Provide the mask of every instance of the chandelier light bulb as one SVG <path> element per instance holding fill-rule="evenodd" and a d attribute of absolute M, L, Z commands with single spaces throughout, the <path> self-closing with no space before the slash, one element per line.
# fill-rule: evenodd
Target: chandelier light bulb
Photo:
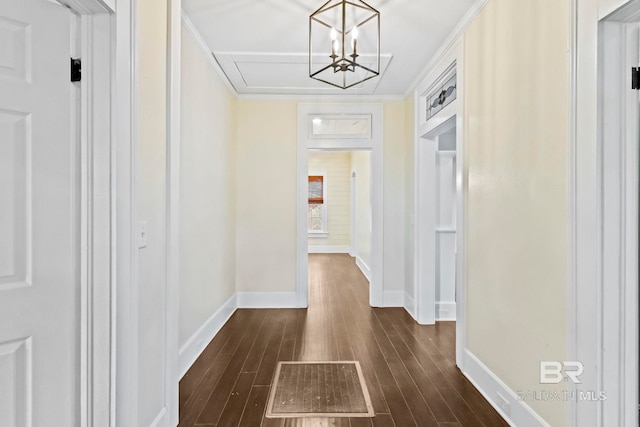
<path fill-rule="evenodd" d="M 359 33 L 358 31 L 358 27 L 356 26 L 355 25 L 351 32 L 352 33 L 351 46 L 354 54 L 356 53 L 357 39 Z"/>

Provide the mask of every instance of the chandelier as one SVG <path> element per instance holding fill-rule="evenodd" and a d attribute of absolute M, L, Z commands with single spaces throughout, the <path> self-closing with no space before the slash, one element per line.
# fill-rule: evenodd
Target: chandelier
<path fill-rule="evenodd" d="M 343 89 L 347 89 L 379 75 L 380 65 L 380 14 L 377 10 L 360 0 L 330 0 L 309 16 L 309 77 Z"/>

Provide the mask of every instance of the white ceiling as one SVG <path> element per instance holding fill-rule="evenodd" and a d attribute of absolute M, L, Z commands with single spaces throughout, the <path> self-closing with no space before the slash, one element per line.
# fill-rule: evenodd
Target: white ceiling
<path fill-rule="evenodd" d="M 232 85 L 239 94 L 346 95 L 404 96 L 418 76 L 476 0 L 372 0 L 367 2 L 380 12 L 381 38 L 381 57 L 380 76 L 348 90 L 338 89 L 309 78 L 308 53 L 309 16 L 327 0 L 183 0 L 182 5 L 189 19 L 215 57 Z"/>

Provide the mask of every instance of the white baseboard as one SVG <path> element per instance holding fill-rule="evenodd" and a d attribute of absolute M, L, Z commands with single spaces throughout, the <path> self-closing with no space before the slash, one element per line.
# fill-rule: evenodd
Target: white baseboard
<path fill-rule="evenodd" d="M 297 308 L 296 292 L 238 292 L 237 294 L 238 308 Z"/>
<path fill-rule="evenodd" d="M 464 364 L 461 368 L 463 373 L 497 411 L 511 426 L 524 427 L 551 427 L 524 401 L 518 399 L 518 395 L 505 384 L 486 366 L 474 355 L 467 349 L 464 350 Z M 498 404 L 498 393 L 502 396 L 501 398 L 507 402 L 507 406 L 503 407 Z"/>
<path fill-rule="evenodd" d="M 349 246 L 327 245 L 308 245 L 308 253 L 349 253 Z"/>
<path fill-rule="evenodd" d="M 356 258 L 356 264 L 362 272 L 369 282 L 371 282 L 371 272 L 369 267 L 359 256 L 357 257 Z"/>
<path fill-rule="evenodd" d="M 404 297 L 404 307 L 407 312 L 411 315 L 413 319 L 417 319 L 415 300 L 414 300 L 413 296 L 405 292 Z"/>
<path fill-rule="evenodd" d="M 405 307 L 405 295 L 404 291 L 383 291 L 383 303 L 382 307 Z"/>
<path fill-rule="evenodd" d="M 195 332 L 179 350 L 178 363 L 178 374 L 181 379 L 187 371 L 199 356 L 208 344 L 220 330 L 238 307 L 236 294 L 234 294 Z"/>
<path fill-rule="evenodd" d="M 150 427 L 159 427 L 167 424 L 166 419 L 165 419 L 168 412 L 166 406 L 164 406 L 155 418 L 150 425 Z"/>
<path fill-rule="evenodd" d="M 456 302 L 436 302 L 436 321 L 456 321 Z"/>

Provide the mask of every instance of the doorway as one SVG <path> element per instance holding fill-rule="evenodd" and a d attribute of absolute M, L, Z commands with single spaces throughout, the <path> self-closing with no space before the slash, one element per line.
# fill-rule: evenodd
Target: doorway
<path fill-rule="evenodd" d="M 347 253 L 355 259 L 356 265 L 370 282 L 371 274 L 372 211 L 371 200 L 371 150 L 309 150 L 308 155 L 308 253 Z"/>
<path fill-rule="evenodd" d="M 422 136 L 418 141 L 417 158 L 418 163 L 417 172 L 417 236 L 417 285 L 414 290 L 414 298 L 416 302 L 416 317 L 420 324 L 432 324 L 438 321 L 449 321 L 456 320 L 456 293 L 457 203 L 456 176 L 457 172 L 456 150 L 457 146 L 456 115 Z"/>
<path fill-rule="evenodd" d="M 371 216 L 370 223 L 371 232 L 370 245 L 370 305 L 374 307 L 384 307 L 383 282 L 383 235 L 382 231 L 383 211 L 383 166 L 382 140 L 383 136 L 383 104 L 356 103 L 352 104 L 309 104 L 303 103 L 298 105 L 298 142 L 299 146 L 297 160 L 297 240 L 296 247 L 297 257 L 296 294 L 297 306 L 303 308 L 308 306 L 308 224 L 309 220 L 308 203 L 309 192 L 308 163 L 309 150 L 370 151 L 371 188 L 370 193 Z"/>
<path fill-rule="evenodd" d="M 462 116 L 464 93 L 464 80 L 458 66 L 462 58 L 462 44 L 456 44 L 437 65 L 416 91 L 415 103 L 416 117 L 416 126 L 414 159 L 415 177 L 414 185 L 415 201 L 414 285 L 408 294 L 412 299 L 408 298 L 407 309 L 419 324 L 433 324 L 437 321 L 456 321 L 456 363 L 459 368 L 464 368 L 466 341 L 465 306 L 464 245 L 465 240 L 464 195 L 466 184 L 466 174 L 464 168 L 464 137 Z"/>

